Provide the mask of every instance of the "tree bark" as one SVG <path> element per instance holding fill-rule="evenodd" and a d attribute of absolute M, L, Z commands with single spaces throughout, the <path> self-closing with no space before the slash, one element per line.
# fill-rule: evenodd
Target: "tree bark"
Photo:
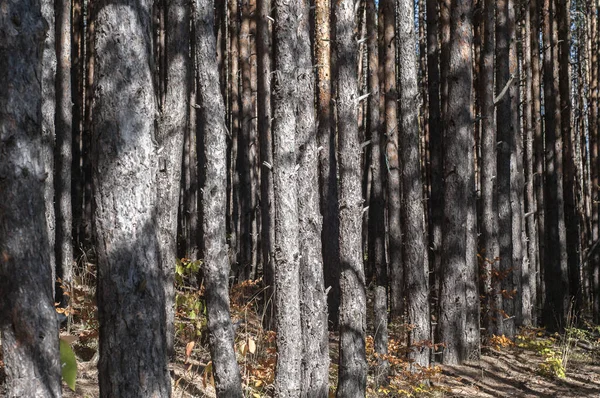
<path fill-rule="evenodd" d="M 230 266 L 227 250 L 225 224 L 226 200 L 226 138 L 224 101 L 220 91 L 219 72 L 216 56 L 216 40 L 214 34 L 214 15 L 213 2 L 209 0 L 196 0 L 196 58 L 198 62 L 198 84 L 200 104 L 198 115 L 203 126 L 204 154 L 205 158 L 203 196 L 203 228 L 205 235 L 203 242 L 204 250 L 204 268 L 210 348 L 214 371 L 216 392 L 219 397 L 243 397 L 240 374 L 234 350 L 234 333 L 231 321 L 229 302 L 229 276 Z"/>
<path fill-rule="evenodd" d="M 378 18 L 378 13 L 376 0 L 369 0 L 367 4 L 368 81 L 370 95 L 368 101 L 368 126 L 371 137 L 371 187 L 369 208 L 368 255 L 369 267 L 375 271 L 375 283 L 373 304 L 374 308 L 374 351 L 381 356 L 377 361 L 375 372 L 375 382 L 377 386 L 387 384 L 389 372 L 389 362 L 382 357 L 388 353 L 387 314 L 387 284 L 388 286 L 385 253 L 385 204 L 383 194 L 384 158 L 383 160 L 382 143 L 383 123 L 381 123 L 380 106 L 381 108 L 380 72 L 379 53 L 378 26 L 383 23 L 383 18 Z"/>
<path fill-rule="evenodd" d="M 489 0 L 484 0 L 483 15 L 483 38 L 480 65 L 479 105 L 481 110 L 481 151 L 482 155 L 481 170 L 481 198 L 482 206 L 481 233 L 481 259 L 483 268 L 485 304 L 484 323 L 488 336 L 501 335 L 502 315 L 502 298 L 498 285 L 499 260 L 498 231 L 498 203 L 496 178 L 497 174 L 497 150 L 496 125 L 494 101 L 494 90 L 489 89 L 494 86 L 494 53 L 495 1 Z"/>
<path fill-rule="evenodd" d="M 42 83 L 39 78 L 42 74 L 43 47 L 47 26 L 43 18 L 39 1 L 6 2 L 0 18 L 0 76 L 0 183 L 3 199 L 0 204 L 0 293 L 3 298 L 0 308 L 0 328 L 6 376 L 7 397 L 61 397 L 58 333 L 52 293 L 53 280 L 50 259 L 53 255 L 49 242 L 45 216 L 46 207 L 44 194 L 48 176 L 43 151 Z"/>
<path fill-rule="evenodd" d="M 296 133 L 297 129 L 296 106 L 296 77 L 298 62 L 295 53 L 300 21 L 300 8 L 298 2 L 289 2 L 282 0 L 275 0 L 275 17 L 274 38 L 275 68 L 278 72 L 275 76 L 273 96 L 274 114 L 273 131 L 274 149 L 275 235 L 275 291 L 277 342 L 278 354 L 275 381 L 275 397 L 298 397 L 301 391 L 302 339 L 300 308 L 300 260 L 296 158 Z"/>
<path fill-rule="evenodd" d="M 271 75 L 272 71 L 271 52 L 271 28 L 270 24 L 271 12 L 271 0 L 257 0 L 258 17 L 257 26 L 257 64 L 258 72 L 257 81 L 258 87 L 257 96 L 258 132 L 260 148 L 261 171 L 260 175 L 261 213 L 261 239 L 262 259 L 265 287 L 265 299 L 266 305 L 264 326 L 270 330 L 273 318 L 273 308 L 274 290 L 273 286 L 274 268 L 273 256 L 274 244 L 274 200 L 272 167 L 273 163 L 273 144 L 271 124 L 272 113 L 271 100 Z"/>
<path fill-rule="evenodd" d="M 405 263 L 406 290 L 408 305 L 408 322 L 414 327 L 410 332 L 409 345 L 414 346 L 410 357 L 417 364 L 425 367 L 429 366 L 429 349 L 423 344 L 430 340 L 429 290 L 428 283 L 428 268 L 426 252 L 426 233 L 424 213 L 419 132 L 419 94 L 417 76 L 417 62 L 415 49 L 416 41 L 414 22 L 414 2 L 410 0 L 402 0 L 399 4 L 399 21 L 398 40 L 399 64 L 400 134 L 399 141 L 403 143 L 399 151 L 401 168 L 402 200 L 400 209 L 404 235 L 403 236 L 402 256 Z"/>
<path fill-rule="evenodd" d="M 559 93 L 557 66 L 557 50 L 554 38 L 556 25 L 553 21 L 555 13 L 553 0 L 545 0 L 543 8 L 544 22 L 543 32 L 544 52 L 544 92 L 546 167 L 546 182 L 544 186 L 546 241 L 546 254 L 544 267 L 545 299 L 543 315 L 543 324 L 551 331 L 557 331 L 565 326 L 565 320 L 568 308 L 569 288 L 566 248 L 566 238 L 564 228 L 564 209 L 562 175 L 562 148 Z"/>
<path fill-rule="evenodd" d="M 72 139 L 72 111 L 73 107 L 71 89 L 71 0 L 58 0 L 56 4 L 57 64 L 56 87 L 56 107 L 55 125 L 57 130 L 54 156 L 55 160 L 55 176 L 54 180 L 55 192 L 56 238 L 55 251 L 57 274 L 66 286 L 70 285 L 72 278 L 73 256 L 72 225 L 73 221 L 71 195 Z M 64 308 L 68 301 L 68 295 L 63 295 L 61 290 L 57 287 L 55 298 Z"/>
<path fill-rule="evenodd" d="M 295 55 L 298 65 L 296 76 L 296 125 L 295 140 L 296 162 L 299 166 L 297 174 L 298 211 L 300 258 L 300 308 L 303 348 L 301 397 L 328 397 L 329 367 L 329 351 L 327 301 L 325 292 L 321 241 L 322 219 L 319 208 L 318 151 L 317 146 L 315 112 L 315 79 L 312 63 L 310 16 L 310 5 L 308 0 L 301 0 L 299 5 L 298 38 Z"/>
<path fill-rule="evenodd" d="M 158 157 L 159 165 L 157 177 L 159 204 L 157 221 L 159 225 L 158 236 L 161 248 L 161 261 L 164 278 L 164 288 L 166 305 L 167 349 L 169 357 L 174 355 L 174 329 L 175 307 L 174 274 L 177 255 L 177 220 L 180 195 L 181 171 L 184 139 L 189 120 L 189 110 L 191 62 L 188 52 L 190 41 L 189 31 L 190 17 L 190 9 L 185 0 L 169 1 L 167 8 L 166 34 L 167 78 L 164 104 L 160 128 L 157 135 L 157 142 L 162 151 Z"/>
<path fill-rule="evenodd" d="M 330 290 L 327 296 L 329 312 L 329 322 L 336 327 L 338 322 L 340 298 L 339 275 L 340 270 L 339 255 L 339 219 L 335 131 L 332 127 L 333 116 L 331 90 L 331 38 L 330 15 L 331 7 L 330 0 L 315 0 L 315 55 L 317 67 L 317 117 L 318 121 L 317 136 L 317 141 L 319 149 L 319 176 L 321 212 L 323 216 L 322 243 L 325 284 Z"/>
<path fill-rule="evenodd" d="M 105 0 L 95 4 L 92 19 L 95 24 L 94 54 L 102 54 L 95 61 L 95 80 L 92 141 L 94 158 L 93 179 L 95 190 L 94 232 L 97 240 L 98 266 L 98 291 L 97 295 L 100 326 L 100 350 L 99 373 L 100 395 L 104 397 L 125 396 L 169 396 L 171 390 L 167 362 L 165 320 L 165 303 L 159 247 L 155 222 L 158 203 L 156 188 L 156 163 L 157 151 L 154 135 L 154 120 L 157 111 L 155 94 L 152 87 L 151 4 L 147 2 L 125 5 L 115 5 Z"/>
<path fill-rule="evenodd" d="M 389 253 L 390 312 L 391 320 L 400 317 L 404 314 L 404 272 L 402 260 L 402 236 L 400 224 L 401 217 L 400 208 L 401 204 L 400 181 L 400 166 L 398 156 L 398 99 L 396 75 L 396 39 L 395 35 L 396 23 L 396 13 L 395 0 L 382 0 L 379 7 L 383 7 L 385 15 L 384 39 L 386 48 L 385 65 L 385 98 L 386 136 L 386 157 L 388 169 L 387 190 Z"/>
<path fill-rule="evenodd" d="M 476 231 L 473 224 L 475 211 L 474 192 L 473 148 L 472 73 L 472 62 L 471 47 L 473 35 L 472 22 L 473 4 L 471 0 L 456 0 L 452 2 L 450 21 L 451 26 L 455 27 L 451 32 L 448 63 L 442 66 L 447 69 L 448 98 L 452 98 L 444 115 L 445 123 L 443 164 L 444 176 L 444 220 L 442 242 L 442 269 L 440 295 L 440 309 L 439 332 L 441 341 L 449 344 L 443 352 L 443 364 L 455 364 L 479 357 L 479 307 L 477 285 L 477 265 L 475 243 Z"/>
<path fill-rule="evenodd" d="M 361 245 L 362 236 L 361 157 L 357 120 L 358 83 L 356 74 L 357 68 L 356 15 L 353 0 L 339 0 L 334 7 L 335 31 L 335 47 L 337 64 L 335 77 L 337 90 L 337 103 L 340 174 L 339 188 L 340 234 L 340 261 L 341 265 L 340 282 L 341 297 L 340 314 L 340 348 L 338 397 L 347 397 L 364 396 L 366 392 L 367 367 L 365 350 L 366 304 L 365 284 Z"/>

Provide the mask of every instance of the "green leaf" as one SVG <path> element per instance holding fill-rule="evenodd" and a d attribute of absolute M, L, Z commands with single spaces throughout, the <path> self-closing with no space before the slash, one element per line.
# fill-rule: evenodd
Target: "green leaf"
<path fill-rule="evenodd" d="M 68 343 L 61 338 L 60 341 L 60 360 L 62 372 L 62 378 L 73 391 L 75 391 L 76 378 L 77 374 L 77 367 L 76 358 L 74 353 L 69 343 Z"/>

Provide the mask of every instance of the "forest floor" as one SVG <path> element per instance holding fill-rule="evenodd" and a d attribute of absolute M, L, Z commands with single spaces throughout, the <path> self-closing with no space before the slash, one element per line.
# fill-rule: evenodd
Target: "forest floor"
<path fill-rule="evenodd" d="M 390 325 L 389 360 L 392 370 L 389 387 L 374 387 L 373 372 L 377 359 L 373 353 L 373 339 L 367 337 L 367 353 L 369 362 L 368 397 L 562 397 L 567 398 L 600 397 L 600 341 L 597 329 L 571 329 L 567 336 L 549 336 L 539 329 L 524 330 L 514 342 L 502 337 L 495 338 L 483 347 L 480 360 L 460 366 L 436 366 L 413 373 L 407 370 L 407 362 L 403 360 L 407 349 L 400 341 L 403 331 L 401 327 Z M 262 303 L 264 292 L 259 283 L 249 281 L 233 287 L 231 294 L 232 317 L 236 328 L 236 348 L 246 396 L 253 398 L 272 396 L 276 353 L 274 332 L 265 331 L 262 326 Z M 202 287 L 198 289 L 178 289 L 176 323 L 176 354 L 169 367 L 171 373 L 174 398 L 215 397 L 206 333 L 206 323 Z M 76 355 L 78 372 L 75 392 L 64 383 L 63 394 L 65 398 L 99 398 L 97 375 L 97 322 L 95 318 L 95 298 L 88 282 L 73 289 L 72 298 L 76 312 L 68 333 L 64 327 L 60 335 L 69 335 Z M 330 396 L 333 397 L 337 380 L 338 334 L 331 332 L 330 337 Z M 0 397 L 3 391 L 4 371 L 0 356 Z"/>

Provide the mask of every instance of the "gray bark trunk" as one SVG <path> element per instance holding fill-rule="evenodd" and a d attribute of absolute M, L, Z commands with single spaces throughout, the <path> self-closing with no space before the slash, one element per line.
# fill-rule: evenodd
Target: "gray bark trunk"
<path fill-rule="evenodd" d="M 300 241 L 300 272 L 301 294 L 300 306 L 303 348 L 301 396 L 309 398 L 327 397 L 329 380 L 329 350 L 327 305 L 324 282 L 321 238 L 322 220 L 319 207 L 318 154 L 316 135 L 315 108 L 315 78 L 312 63 L 310 33 L 310 5 L 308 0 L 301 0 L 299 7 L 300 14 L 296 54 L 298 65 L 296 76 L 297 97 L 296 118 L 296 157 L 299 167 L 297 173 L 298 208 Z"/>
<path fill-rule="evenodd" d="M 57 275 L 68 287 L 72 278 L 73 256 L 72 225 L 73 221 L 71 196 L 72 138 L 72 111 L 73 107 L 71 89 L 71 0 L 57 0 L 56 5 L 57 59 L 56 94 L 56 120 L 55 169 L 55 196 L 56 232 L 56 246 L 55 250 L 56 256 Z M 63 296 L 62 291 L 58 290 L 55 299 L 64 306 L 68 300 L 68 295 Z"/>
<path fill-rule="evenodd" d="M 168 2 L 166 27 L 167 77 L 165 99 L 160 128 L 157 135 L 157 141 L 161 151 L 158 159 L 159 163 L 157 182 L 159 204 L 158 213 L 158 235 L 161 252 L 161 266 L 164 278 L 164 290 L 166 306 L 167 350 L 169 356 L 174 355 L 174 324 L 175 306 L 174 275 L 177 252 L 177 222 L 179 203 L 184 138 L 189 119 L 189 110 L 191 63 L 188 50 L 190 42 L 189 30 L 190 16 L 190 9 L 186 0 Z"/>
<path fill-rule="evenodd" d="M 356 13 L 353 0 L 340 0 L 335 3 L 334 8 L 335 30 L 336 74 L 339 155 L 340 177 L 339 185 L 340 253 L 340 286 L 341 298 L 339 324 L 340 328 L 340 347 L 338 397 L 356 397 L 365 395 L 367 371 L 365 348 L 366 306 L 365 281 L 361 248 L 363 201 L 361 194 L 361 156 L 357 121 L 358 91 L 357 66 Z"/>
<path fill-rule="evenodd" d="M 275 383 L 275 397 L 296 397 L 300 395 L 301 385 L 302 337 L 300 310 L 300 260 L 296 156 L 296 143 L 295 134 L 297 129 L 296 110 L 296 77 L 298 62 L 295 52 L 300 20 L 300 8 L 297 2 L 275 0 L 274 50 L 276 75 L 273 94 L 274 114 L 273 130 L 274 148 L 275 236 L 275 291 L 277 342 L 278 356 Z"/>
<path fill-rule="evenodd" d="M 375 283 L 373 304 L 374 312 L 374 344 L 375 352 L 382 356 L 378 359 L 375 371 L 375 382 L 377 386 L 387 384 L 389 372 L 389 362 L 383 358 L 388 352 L 387 319 L 388 315 L 387 294 L 387 275 L 385 253 L 385 206 L 383 192 L 384 161 L 381 150 L 383 126 L 380 109 L 382 101 L 381 102 L 380 73 L 383 78 L 383 65 L 379 63 L 379 38 L 383 44 L 382 38 L 378 34 L 378 22 L 383 25 L 383 13 L 378 13 L 376 0 L 369 0 L 367 6 L 368 52 L 368 82 L 370 94 L 368 108 L 368 124 L 371 135 L 371 186 L 369 210 L 368 253 L 369 266 L 375 273 Z"/>
<path fill-rule="evenodd" d="M 317 103 L 318 124 L 317 137 L 319 149 L 319 160 L 320 198 L 321 212 L 323 216 L 322 241 L 324 270 L 326 287 L 331 288 L 327 296 L 329 312 L 329 320 L 334 326 L 338 324 L 340 298 L 339 285 L 339 273 L 340 269 L 339 256 L 339 221 L 337 171 L 335 132 L 332 128 L 333 114 L 331 96 L 331 38 L 330 15 L 331 7 L 330 0 L 315 0 L 315 52 L 316 62 L 318 66 L 317 81 L 318 98 Z"/>
<path fill-rule="evenodd" d="M 154 120 L 156 116 L 156 100 L 152 83 L 151 6 L 150 1 L 124 6 L 102 1 L 95 4 L 92 18 L 95 24 L 94 53 L 99 55 L 95 61 L 94 79 L 95 83 L 92 130 L 92 151 L 94 156 L 93 179 L 95 190 L 94 232 L 97 240 L 98 266 L 98 303 L 100 327 L 100 348 L 99 375 L 100 393 L 101 397 L 144 396 L 169 397 L 171 389 L 167 364 L 164 291 L 156 224 L 158 200 L 156 191 L 157 151 L 154 135 Z"/>
<path fill-rule="evenodd" d="M 240 374 L 234 350 L 234 333 L 230 316 L 228 284 L 230 267 L 227 250 L 225 224 L 226 202 L 226 177 L 227 172 L 226 153 L 225 108 L 219 85 L 219 71 L 216 56 L 216 41 L 213 33 L 214 25 L 214 17 L 213 2 L 209 0 L 197 0 L 196 35 L 196 56 L 198 63 L 198 85 L 200 104 L 198 115 L 203 127 L 203 136 L 205 152 L 205 174 L 203 192 L 203 228 L 205 237 L 203 241 L 205 281 L 211 356 L 213 362 L 216 388 L 218 397 L 243 397 Z"/>
<path fill-rule="evenodd" d="M 402 189 L 401 218 L 403 229 L 403 257 L 405 265 L 406 292 L 408 304 L 408 322 L 414 327 L 410 332 L 409 345 L 415 346 L 410 356 L 417 364 L 425 367 L 429 365 L 430 352 L 426 345 L 421 345 L 430 340 L 430 329 L 428 269 L 425 220 L 424 214 L 419 131 L 419 95 L 417 77 L 417 61 L 415 49 L 416 41 L 414 18 L 414 0 L 402 0 L 399 4 L 399 26 L 398 37 L 399 53 L 400 135 L 399 141 L 403 143 L 399 151 L 400 156 Z"/>
<path fill-rule="evenodd" d="M 55 247 L 56 239 L 56 225 L 54 201 L 54 154 L 56 131 L 55 127 L 56 105 L 56 74 L 57 68 L 56 47 L 54 2 L 49 0 L 41 0 L 41 12 L 47 24 L 47 30 L 44 43 L 42 60 L 42 150 L 44 165 L 47 175 L 44 193 L 46 212 L 46 218 L 47 236 L 51 250 L 50 261 L 53 283 L 52 288 L 53 297 L 55 293 L 56 269 Z"/>
<path fill-rule="evenodd" d="M 39 1 L 6 2 L 0 17 L 0 97 L 0 192 L 4 193 L 0 206 L 0 295 L 3 299 L 0 305 L 0 328 L 6 376 L 6 397 L 61 397 L 58 333 L 52 293 L 51 252 L 45 218 L 45 187 L 49 175 L 44 161 L 42 127 L 42 85 L 39 78 L 42 74 L 43 45 L 47 27 L 43 19 Z"/>
<path fill-rule="evenodd" d="M 481 53 L 479 100 L 482 121 L 481 130 L 482 161 L 481 166 L 481 197 L 482 205 L 481 238 L 480 243 L 484 274 L 483 286 L 485 298 L 484 322 L 488 335 L 501 335 L 501 320 L 502 298 L 498 286 L 499 256 L 498 233 L 498 221 L 497 172 L 497 150 L 496 127 L 494 100 L 494 91 L 489 88 L 494 86 L 494 54 L 495 0 L 485 0 L 484 7 L 484 35 Z"/>
<path fill-rule="evenodd" d="M 440 286 L 440 303 L 439 328 L 440 340 L 448 345 L 444 351 L 443 364 L 454 364 L 478 358 L 479 346 L 479 332 L 477 278 L 477 265 L 473 224 L 474 212 L 474 172 L 473 167 L 474 153 L 472 100 L 472 62 L 471 47 L 473 35 L 472 22 L 473 4 L 471 0 L 458 0 L 452 2 L 451 17 L 451 26 L 455 27 L 452 31 L 450 39 L 448 64 L 443 64 L 442 68 L 447 68 L 448 88 L 448 108 L 445 114 L 444 151 L 443 159 L 444 181 L 444 219 L 442 243 L 442 272 Z"/>

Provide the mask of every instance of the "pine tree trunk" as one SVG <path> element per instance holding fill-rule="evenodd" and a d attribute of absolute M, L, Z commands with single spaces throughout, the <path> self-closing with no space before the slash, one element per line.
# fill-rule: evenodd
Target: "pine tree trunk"
<path fill-rule="evenodd" d="M 417 76 L 417 62 L 415 49 L 416 39 L 414 24 L 414 8 L 412 0 L 402 0 L 399 4 L 399 29 L 398 33 L 400 114 L 399 141 L 403 143 L 399 150 L 401 170 L 402 198 L 400 211 L 403 228 L 403 238 L 402 255 L 405 265 L 406 291 L 408 306 L 408 322 L 414 327 L 410 332 L 409 344 L 416 346 L 430 340 L 430 331 L 428 269 L 425 240 L 426 236 L 423 199 L 419 130 L 419 96 Z M 417 349 L 409 355 L 417 364 L 425 367 L 429 365 L 429 349 Z"/>
<path fill-rule="evenodd" d="M 398 99 L 396 73 L 396 38 L 395 34 L 396 24 L 396 13 L 395 0 L 382 0 L 380 5 L 384 10 L 385 15 L 384 40 L 386 48 L 385 63 L 385 99 L 386 135 L 387 139 L 386 146 L 386 158 L 388 170 L 387 189 L 389 252 L 390 314 L 392 320 L 402 316 L 404 312 L 404 276 L 402 258 L 402 238 L 400 222 L 401 218 L 400 209 L 401 202 L 400 189 L 400 168 L 398 156 Z"/>
<path fill-rule="evenodd" d="M 339 275 L 340 271 L 339 254 L 339 218 L 335 130 L 332 126 L 333 116 L 331 90 L 331 36 L 330 15 L 331 7 L 330 0 L 315 0 L 315 54 L 317 69 L 317 116 L 318 120 L 317 141 L 319 148 L 319 176 L 321 212 L 323 216 L 322 241 L 325 286 L 330 289 L 327 295 L 329 314 L 329 322 L 336 327 L 338 323 L 340 296 Z"/>
<path fill-rule="evenodd" d="M 271 105 L 271 75 L 272 71 L 271 52 L 271 41 L 272 31 L 270 26 L 271 10 L 271 0 L 257 0 L 258 17 L 257 26 L 257 67 L 258 71 L 257 80 L 257 94 L 258 134 L 260 146 L 260 158 L 261 164 L 260 182 L 261 198 L 260 202 L 261 208 L 261 239 L 262 259 L 265 287 L 265 300 L 267 307 L 265 313 L 264 326 L 270 330 L 273 318 L 273 308 L 274 290 L 273 286 L 274 268 L 273 256 L 274 246 L 274 207 L 273 174 L 272 168 L 273 162 L 273 141 L 271 125 L 272 112 Z"/>
<path fill-rule="evenodd" d="M 275 211 L 275 288 L 277 343 L 278 352 L 275 381 L 275 397 L 296 397 L 300 395 L 301 387 L 302 335 L 300 309 L 300 259 L 296 157 L 296 132 L 297 128 L 296 111 L 296 77 L 298 62 L 295 51 L 300 21 L 300 8 L 298 2 L 288 2 L 281 0 L 275 0 L 274 48 L 274 68 L 279 72 L 275 75 L 273 95 L 274 116 L 273 125 L 274 151 L 273 159 L 274 175 Z"/>
<path fill-rule="evenodd" d="M 57 274 L 66 286 L 70 285 L 72 278 L 73 256 L 72 225 L 73 224 L 71 194 L 72 140 L 72 110 L 73 106 L 71 94 L 71 0 L 58 0 L 56 4 L 56 28 L 58 43 L 56 47 L 57 51 L 56 100 L 56 139 L 54 156 L 55 160 L 55 182 L 56 245 L 55 249 Z M 68 295 L 64 295 L 58 286 L 54 300 L 65 306 L 68 300 Z"/>
<path fill-rule="evenodd" d="M 156 100 L 152 84 L 151 55 L 151 6 L 149 2 L 128 6 L 112 5 L 102 1 L 95 3 L 93 17 L 97 34 L 94 41 L 94 54 L 103 54 L 95 59 L 95 84 L 93 118 L 93 149 L 94 158 L 93 179 L 95 190 L 94 232 L 97 240 L 98 266 L 98 315 L 100 323 L 100 348 L 99 375 L 100 393 L 101 397 L 124 396 L 169 396 L 171 389 L 167 363 L 164 290 L 155 220 L 158 203 L 156 188 L 157 156 L 154 134 L 154 117 L 156 113 Z"/>
<path fill-rule="evenodd" d="M 479 305 L 477 283 L 476 237 L 475 218 L 473 153 L 472 72 L 471 46 L 473 37 L 472 22 L 473 4 L 471 0 L 457 1 L 452 3 L 450 23 L 453 28 L 449 43 L 448 64 L 441 64 L 447 70 L 448 84 L 448 108 L 444 115 L 445 123 L 443 166 L 444 174 L 444 224 L 442 242 L 442 268 L 440 296 L 440 313 L 439 328 L 440 340 L 448 345 L 444 351 L 443 364 L 455 364 L 479 357 Z"/>
<path fill-rule="evenodd" d="M 211 356 L 214 370 L 216 392 L 219 397 L 243 397 L 240 374 L 234 350 L 234 333 L 231 321 L 229 302 L 229 276 L 230 266 L 227 250 L 225 224 L 226 200 L 226 175 L 227 171 L 226 156 L 226 138 L 224 101 L 220 91 L 219 72 L 216 56 L 216 40 L 214 34 L 214 15 L 213 2 L 209 0 L 196 0 L 196 45 L 195 52 L 198 63 L 198 75 L 199 105 L 198 116 L 203 126 L 204 155 L 205 159 L 203 195 L 203 218 L 202 222 L 205 238 L 202 243 L 204 251 L 204 268 L 208 325 Z"/>
<path fill-rule="evenodd" d="M 335 33 L 335 48 L 337 64 L 335 78 L 337 90 L 337 102 L 340 177 L 339 188 L 340 232 L 340 261 L 341 265 L 340 282 L 341 295 L 340 316 L 340 348 L 338 397 L 365 396 L 367 371 L 365 347 L 366 317 L 366 303 L 365 284 L 361 245 L 362 234 L 361 157 L 357 120 L 358 83 L 357 78 L 357 44 L 355 34 L 356 14 L 353 0 L 340 0 L 334 5 Z"/>
<path fill-rule="evenodd" d="M 544 267 L 545 299 L 543 315 L 543 323 L 550 331 L 557 331 L 563 327 L 568 308 L 568 273 L 565 243 L 563 190 L 562 183 L 562 144 L 560 126 L 559 93 L 558 84 L 556 44 L 554 39 L 556 23 L 553 23 L 555 10 L 553 0 L 544 0 L 543 13 L 544 18 L 543 37 L 545 51 L 544 56 L 544 93 L 546 165 L 546 184 L 544 185 L 546 254 Z"/>
<path fill-rule="evenodd" d="M 442 136 L 442 130 L 440 100 L 440 57 L 438 33 L 438 26 L 439 22 L 437 0 L 427 0 L 427 62 L 429 123 L 428 121 L 429 179 L 429 199 L 428 203 L 429 235 L 429 245 L 430 249 L 429 262 L 433 292 L 437 298 L 439 290 L 440 253 L 441 243 L 441 227 L 443 207 L 442 184 Z"/>
<path fill-rule="evenodd" d="M 564 210 L 569 283 L 569 290 L 574 299 L 574 310 L 578 311 L 581 306 L 580 264 L 578 254 L 580 246 L 579 222 L 577 213 L 576 194 L 576 176 L 574 142 L 572 134 L 572 121 L 571 74 L 570 69 L 571 55 L 570 10 L 571 0 L 557 0 L 558 36 L 559 81 L 560 99 L 561 127 L 561 134 L 563 145 L 563 162 L 564 172 L 563 176 L 564 184 Z"/>
<path fill-rule="evenodd" d="M 499 281 L 497 277 L 499 268 L 498 223 L 498 203 L 496 178 L 497 174 L 497 150 L 496 127 L 494 100 L 494 90 L 490 89 L 494 86 L 494 54 L 495 0 L 484 0 L 483 17 L 483 37 L 480 66 L 479 104 L 481 111 L 481 151 L 482 155 L 481 170 L 481 200 L 482 204 L 481 237 L 480 245 L 483 264 L 483 268 L 485 304 L 484 325 L 489 336 L 496 335 L 501 335 L 501 323 L 502 298 L 497 284 Z"/>
<path fill-rule="evenodd" d="M 161 261 L 164 278 L 164 286 L 166 305 L 167 339 L 167 348 L 169 356 L 174 355 L 174 329 L 175 307 L 174 274 L 177 255 L 177 227 L 178 205 L 180 197 L 181 171 L 184 139 L 189 120 L 189 105 L 191 78 L 191 62 L 188 52 L 190 41 L 189 33 L 190 9 L 186 1 L 169 1 L 167 11 L 166 32 L 167 82 L 161 124 L 157 136 L 158 145 L 163 149 L 159 156 L 158 182 L 159 212 L 158 222 L 159 226 L 158 233 L 161 250 Z"/>
<path fill-rule="evenodd" d="M 0 308 L 0 325 L 3 359 L 5 365 L 7 397 L 61 397 L 58 333 L 52 293 L 53 280 L 50 259 L 53 255 L 49 242 L 45 216 L 46 207 L 44 194 L 48 176 L 44 155 L 40 149 L 43 145 L 42 86 L 39 78 L 42 74 L 43 43 L 46 36 L 46 28 L 39 1 L 6 2 L 0 19 L 0 87 L 0 189 L 4 196 L 0 204 L 0 245 L 2 252 L 0 262 L 0 294 L 3 298 Z"/>
<path fill-rule="evenodd" d="M 303 350 L 301 396 L 305 397 L 326 398 L 328 394 L 329 349 L 327 304 L 324 283 L 321 238 L 322 226 L 322 219 L 319 208 L 318 156 L 314 102 L 315 96 L 315 78 L 312 66 L 312 52 L 310 42 L 310 5 L 308 0 L 302 0 L 299 6 L 300 13 L 296 51 L 298 66 L 295 86 L 297 95 L 295 148 L 298 167 L 297 176 L 298 208 L 299 226 L 301 299 L 300 304 Z"/>
<path fill-rule="evenodd" d="M 374 317 L 373 328 L 375 332 L 374 339 L 374 346 L 375 352 L 382 356 L 378 359 L 375 371 L 375 382 L 377 386 L 387 384 L 387 378 L 389 374 L 389 363 L 382 357 L 388 354 L 387 315 L 387 275 L 385 253 L 385 204 L 383 194 L 384 161 L 381 150 L 383 126 L 380 115 L 381 92 L 379 75 L 380 71 L 379 56 L 378 23 L 378 13 L 376 0 L 369 0 L 367 4 L 368 81 L 370 95 L 368 101 L 368 126 L 371 136 L 371 185 L 369 211 L 368 254 L 369 267 L 375 271 L 375 283 L 373 304 L 374 308 Z M 379 24 L 383 23 L 383 19 L 379 19 Z"/>

